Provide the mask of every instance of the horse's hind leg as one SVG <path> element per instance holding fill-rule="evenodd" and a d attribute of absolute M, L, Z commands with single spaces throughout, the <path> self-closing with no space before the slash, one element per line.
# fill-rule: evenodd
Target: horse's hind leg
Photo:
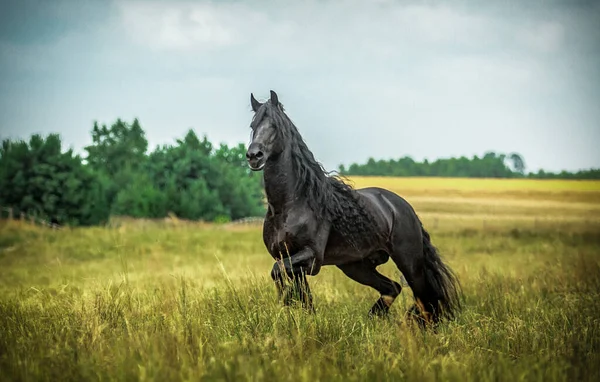
<path fill-rule="evenodd" d="M 415 305 L 409 311 L 409 316 L 415 319 L 421 326 L 436 325 L 441 318 L 452 318 L 460 308 L 459 291 L 459 285 L 453 273 L 442 261 L 427 237 L 423 246 L 407 246 L 399 249 L 397 253 L 392 254 L 392 258 L 404 276 L 415 297 Z"/>
<path fill-rule="evenodd" d="M 348 276 L 348 277 L 361 284 L 369 286 L 377 290 L 381 295 L 369 311 L 369 315 L 383 315 L 387 314 L 391 305 L 395 299 L 401 292 L 401 285 L 381 274 L 376 269 L 377 264 L 367 259 L 364 260 L 337 266 Z"/>
<path fill-rule="evenodd" d="M 406 243 L 407 245 L 401 246 L 391 255 L 392 259 L 400 270 L 412 291 L 415 298 L 415 305 L 408 310 L 408 317 L 417 321 L 422 326 L 430 321 L 432 312 L 428 309 L 429 305 L 424 303 L 429 300 L 432 294 L 427 285 L 422 248 L 419 244 L 411 246 Z"/>

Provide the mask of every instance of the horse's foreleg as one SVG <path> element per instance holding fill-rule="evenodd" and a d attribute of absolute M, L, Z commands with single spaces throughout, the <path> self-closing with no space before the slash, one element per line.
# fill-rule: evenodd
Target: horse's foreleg
<path fill-rule="evenodd" d="M 279 298 L 283 297 L 287 288 L 286 281 L 283 276 L 285 271 L 285 269 L 281 261 L 276 261 L 271 272 L 271 277 L 275 283 Z"/>
<path fill-rule="evenodd" d="M 284 305 L 290 305 L 295 301 L 300 301 L 304 307 L 313 311 L 312 296 L 306 276 L 306 273 L 301 268 L 291 274 L 291 285 L 288 285 L 285 275 L 286 273 L 283 263 L 279 261 L 274 264 L 271 276 L 275 282 L 278 293 L 278 297 L 283 300 Z"/>
<path fill-rule="evenodd" d="M 288 296 L 284 296 L 291 301 L 300 301 L 303 307 L 311 311 L 314 311 L 312 294 L 305 273 L 302 273 L 294 275 L 292 287 L 288 291 Z"/>
<path fill-rule="evenodd" d="M 285 257 L 274 264 L 271 276 L 276 284 L 280 298 L 283 298 L 284 305 L 289 305 L 295 300 L 301 301 L 304 307 L 313 310 L 312 297 L 306 275 L 314 275 L 319 272 L 322 262 L 322 257 L 316 256 L 314 250 L 308 247 L 304 248 L 292 256 Z M 291 286 L 286 286 L 286 280 L 291 280 Z"/>

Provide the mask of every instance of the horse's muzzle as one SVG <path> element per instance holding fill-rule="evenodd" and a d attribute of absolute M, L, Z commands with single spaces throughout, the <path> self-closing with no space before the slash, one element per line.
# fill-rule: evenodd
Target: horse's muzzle
<path fill-rule="evenodd" d="M 261 151 L 259 146 L 255 144 L 251 144 L 246 154 L 246 158 L 248 162 L 250 169 L 254 171 L 259 171 L 263 169 L 266 161 L 265 154 Z"/>

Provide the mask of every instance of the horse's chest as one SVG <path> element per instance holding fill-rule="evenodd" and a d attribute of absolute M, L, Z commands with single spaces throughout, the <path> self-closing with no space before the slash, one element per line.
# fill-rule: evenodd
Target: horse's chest
<path fill-rule="evenodd" d="M 288 214 L 285 215 L 281 214 L 266 218 L 263 230 L 263 237 L 265 245 L 270 253 L 275 259 L 292 255 L 310 243 L 310 235 L 308 227 L 305 220 L 299 217 Z"/>

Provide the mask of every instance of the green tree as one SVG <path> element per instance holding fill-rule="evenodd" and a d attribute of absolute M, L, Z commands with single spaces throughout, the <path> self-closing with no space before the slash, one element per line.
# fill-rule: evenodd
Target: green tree
<path fill-rule="evenodd" d="M 250 173 L 245 162 L 245 149 L 242 144 L 232 148 L 222 144 L 216 151 L 206 137 L 199 139 L 193 130 L 189 130 L 183 139 L 177 140 L 177 145 L 158 147 L 150 156 L 149 166 L 155 186 L 167 194 L 167 209 L 182 218 L 212 220 L 225 217 L 235 219 L 264 213 L 262 202 L 262 191 L 259 178 Z"/>
<path fill-rule="evenodd" d="M 433 176 L 456 177 L 511 177 L 520 175 L 505 165 L 506 156 L 503 154 L 497 154 L 493 152 L 488 152 L 481 158 L 475 156 L 471 159 L 467 158 L 463 156 L 459 158 L 448 158 L 438 159 L 432 162 L 425 160 L 422 162 L 417 162 L 409 157 L 404 157 L 397 160 L 376 160 L 370 157 L 364 165 L 354 163 L 349 166 L 347 170 L 343 165 L 339 168 L 344 170 L 341 174 L 348 175 L 368 175 L 391 176 Z"/>
<path fill-rule="evenodd" d="M 124 215 L 139 218 L 157 218 L 167 216 L 167 196 L 165 192 L 154 187 L 147 173 L 143 172 L 133 176 L 129 184 L 117 194 L 112 210 L 113 214 L 118 215 Z"/>
<path fill-rule="evenodd" d="M 108 129 L 105 124 L 100 127 L 95 121 L 92 131 L 92 144 L 86 147 L 87 155 L 86 160 L 91 169 L 98 173 L 106 184 L 109 203 L 112 207 L 119 192 L 128 187 L 135 175 L 141 171 L 145 171 L 147 157 L 146 153 L 148 144 L 143 130 L 137 118 L 130 125 L 118 118 Z"/>
<path fill-rule="evenodd" d="M 63 153 L 60 137 L 56 134 L 50 134 L 45 138 L 36 134 L 31 137 L 29 142 L 4 140 L 0 152 L 0 204 L 11 206 L 19 211 L 49 220 L 56 220 L 60 224 L 83 225 L 97 224 L 107 220 L 109 215 L 103 184 L 93 171 L 86 167 L 79 156 L 73 154 L 71 149 Z"/>
<path fill-rule="evenodd" d="M 220 199 L 225 207 L 228 215 L 233 219 L 237 219 L 249 216 L 256 216 L 264 214 L 264 207 L 262 202 L 263 194 L 261 183 L 262 178 L 259 174 L 255 174 L 249 170 L 245 156 L 246 148 L 241 144 L 230 148 L 226 145 L 222 144 L 219 149 L 215 152 L 215 157 L 220 165 L 222 184 L 219 190 Z"/>

